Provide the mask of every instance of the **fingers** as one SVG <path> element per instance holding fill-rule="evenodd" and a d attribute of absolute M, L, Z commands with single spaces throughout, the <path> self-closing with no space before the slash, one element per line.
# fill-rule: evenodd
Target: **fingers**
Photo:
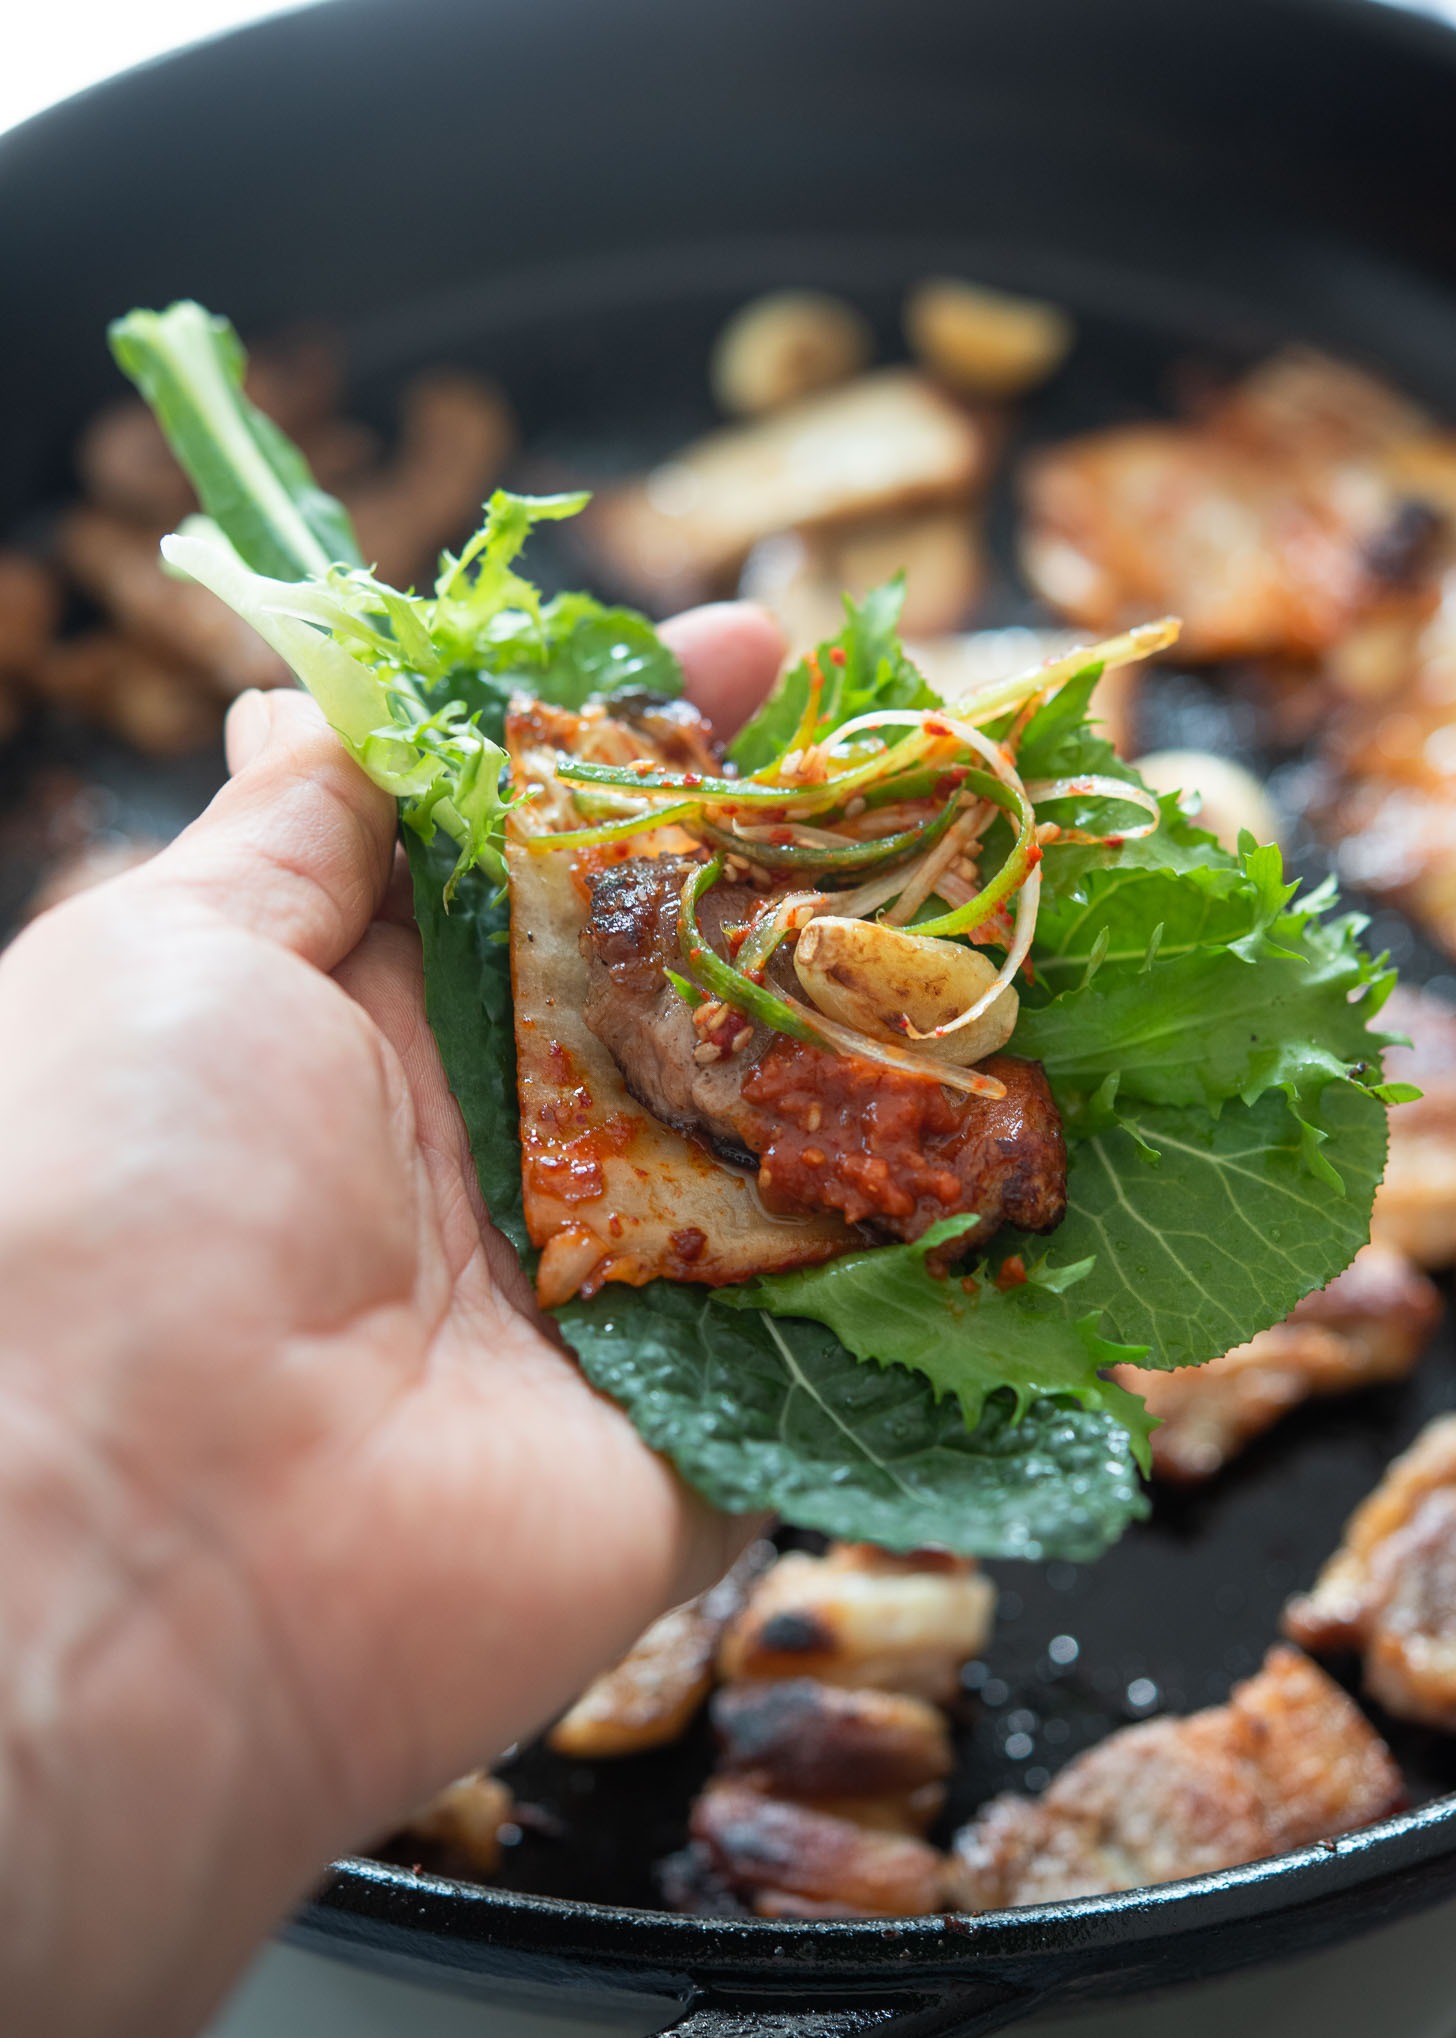
<path fill-rule="evenodd" d="M 662 624 L 660 634 L 683 666 L 686 694 L 711 722 L 720 738 L 729 739 L 760 703 L 774 682 L 786 651 L 782 633 L 767 612 L 749 603 L 725 602 L 700 607 Z"/>
<path fill-rule="evenodd" d="M 227 731 L 228 759 L 234 776 L 193 824 L 139 874 L 136 882 L 173 891 L 276 940 L 326 971 L 335 967 L 359 940 L 384 896 L 394 862 L 396 806 L 350 759 L 313 702 L 299 692 L 281 691 L 243 694 L 230 712 Z"/>

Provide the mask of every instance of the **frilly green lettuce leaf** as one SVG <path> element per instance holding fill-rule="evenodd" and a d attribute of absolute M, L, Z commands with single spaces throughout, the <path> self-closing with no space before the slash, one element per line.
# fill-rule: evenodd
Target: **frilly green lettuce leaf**
<path fill-rule="evenodd" d="M 1009 1390 L 1017 1420 L 1039 1399 L 1060 1397 L 1112 1415 L 1144 1442 L 1141 1405 L 1118 1386 L 1101 1378 L 1099 1369 L 1121 1362 L 1142 1363 L 1146 1346 L 1118 1346 L 1098 1334 L 1099 1310 L 1082 1305 L 1079 1295 L 1093 1262 L 1050 1265 L 1045 1258 L 1021 1266 L 1025 1278 L 999 1286 L 988 1271 L 967 1280 L 928 1271 L 926 1258 L 937 1245 L 964 1232 L 964 1219 L 948 1219 L 913 1243 L 872 1248 L 813 1268 L 760 1279 L 741 1289 L 721 1290 L 719 1301 L 741 1309 L 762 1309 L 777 1317 L 809 1316 L 832 1330 L 858 1359 L 908 1366 L 929 1381 L 938 1401 L 948 1395 L 958 1403 L 968 1428 L 975 1429 L 991 1396 Z"/>
<path fill-rule="evenodd" d="M 940 697 L 927 684 L 901 647 L 897 631 L 905 591 L 903 574 L 871 591 L 860 604 L 845 596 L 845 624 L 838 636 L 818 649 L 816 655 L 824 684 L 820 719 L 831 729 L 872 709 L 928 709 L 941 705 Z M 732 760 L 744 774 L 756 771 L 782 753 L 797 730 L 810 694 L 810 674 L 807 660 L 801 660 L 784 675 L 758 712 L 747 723 L 729 748 Z"/>

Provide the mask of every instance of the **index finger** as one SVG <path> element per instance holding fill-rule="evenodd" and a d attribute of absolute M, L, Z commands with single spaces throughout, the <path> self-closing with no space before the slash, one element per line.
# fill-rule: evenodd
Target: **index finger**
<path fill-rule="evenodd" d="M 785 655 L 785 641 L 777 624 L 762 608 L 744 602 L 724 602 L 693 609 L 662 624 L 660 634 L 682 664 L 686 695 L 705 715 L 721 740 L 730 738 L 761 702 L 773 684 Z"/>

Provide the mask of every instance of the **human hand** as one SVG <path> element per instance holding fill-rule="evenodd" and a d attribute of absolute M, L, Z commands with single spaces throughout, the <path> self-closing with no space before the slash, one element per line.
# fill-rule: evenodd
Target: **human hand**
<path fill-rule="evenodd" d="M 240 1962 L 331 1856 L 386 1830 L 433 1790 L 541 1723 L 663 1609 L 723 1570 L 735 1537 L 589 1386 L 541 1322 L 512 1251 L 488 1227 L 461 1122 L 425 1022 L 418 938 L 397 905 L 394 805 L 351 763 L 304 696 L 245 696 L 228 727 L 233 779 L 199 820 L 150 864 L 41 916 L 0 962 L 0 1524 L 0 2002 L 29 2037 L 194 2031 Z M 723 607 L 668 626 L 696 700 L 730 727 L 770 683 L 782 647 L 757 611 Z"/>

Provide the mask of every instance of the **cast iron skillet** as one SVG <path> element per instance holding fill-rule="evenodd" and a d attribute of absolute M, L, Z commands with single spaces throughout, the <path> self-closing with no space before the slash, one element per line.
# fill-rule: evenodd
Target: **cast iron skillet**
<path fill-rule="evenodd" d="M 333 0 L 135 73 L 48 114 L 1 143 L 0 530 L 34 521 L 65 488 L 75 427 L 115 386 L 100 343 L 104 319 L 131 304 L 195 293 L 254 331 L 318 315 L 346 331 L 359 402 L 380 407 L 410 365 L 451 355 L 498 371 L 521 408 L 536 451 L 598 473 L 643 458 L 707 421 L 701 366 L 717 319 L 749 289 L 806 280 L 851 290 L 892 338 L 898 286 L 943 267 L 1060 297 L 1078 312 L 1085 337 L 1073 367 L 1030 411 L 1025 431 L 1048 436 L 1148 407 L 1180 358 L 1226 368 L 1293 334 L 1382 366 L 1414 393 L 1456 416 L 1456 200 L 1451 132 L 1456 36 L 1402 12 L 1353 0 L 899 0 Z M 989 2031 L 1050 2002 L 1136 1992 L 1318 1947 L 1456 1893 L 1456 1759 L 1447 1744 L 1386 1722 L 1418 1808 L 1349 1839 L 1193 1883 L 987 1917 L 784 1926 L 652 1915 L 649 1862 L 678 1840 L 694 1746 L 597 1773 L 523 1757 L 517 1785 L 564 1816 L 565 1840 L 528 1839 L 489 1891 L 362 1860 L 337 1864 L 295 1930 L 318 1947 L 491 1996 L 547 1987 L 586 2010 L 649 1995 L 679 1999 L 689 2033 Z M 1344 1515 L 1431 1412 L 1456 1400 L 1449 1347 L 1407 1386 L 1306 1412 L 1204 1494 L 1170 1503 L 1098 1567 L 1000 1568 L 1004 1604 L 990 1664 L 973 1667 L 957 1815 L 995 1788 L 1029 1784 L 1129 1716 L 1217 1701 L 1272 1640 L 1282 1599 L 1329 1551 Z M 1151 738 L 1238 739 L 1242 725 L 1217 688 L 1162 683 L 1150 707 Z M 66 739 L 42 727 L 8 769 L 0 799 L 13 802 Z M 199 784 L 134 775 L 122 798 L 140 810 L 195 797 Z M 1004 573 L 987 620 L 1023 620 L 1031 610 Z M 1441 967 L 1387 918 L 1416 974 Z M 1047 1657 L 1053 1635 L 1077 1641 L 1074 1662 Z"/>

